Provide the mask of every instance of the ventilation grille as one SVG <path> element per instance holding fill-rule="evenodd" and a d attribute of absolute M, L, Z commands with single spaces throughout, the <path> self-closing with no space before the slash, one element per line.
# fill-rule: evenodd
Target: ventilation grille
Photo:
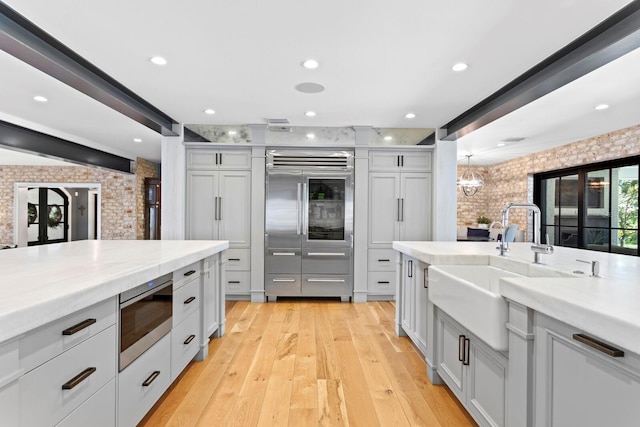
<path fill-rule="evenodd" d="M 346 169 L 352 167 L 353 163 L 353 155 L 346 152 L 334 152 L 325 154 L 317 153 L 294 154 L 288 153 L 269 153 L 267 161 L 267 167 L 272 168 L 311 168 L 316 167 L 334 169 Z"/>

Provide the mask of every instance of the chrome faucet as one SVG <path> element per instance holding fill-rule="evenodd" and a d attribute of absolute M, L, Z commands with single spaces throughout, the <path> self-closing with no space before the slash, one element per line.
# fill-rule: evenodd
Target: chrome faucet
<path fill-rule="evenodd" d="M 530 249 L 534 252 L 534 263 L 540 264 L 540 254 L 552 254 L 554 250 L 552 245 L 548 244 L 548 235 L 547 238 L 547 244 L 542 245 L 540 240 L 540 224 L 541 212 L 538 206 L 532 203 L 510 203 L 502 210 L 502 224 L 503 230 L 507 229 L 509 210 L 516 208 L 524 208 L 533 211 L 534 217 L 534 233 L 533 244 Z M 503 238 L 500 245 L 500 255 L 504 257 L 507 246 L 505 246 L 504 237 Z"/>
<path fill-rule="evenodd" d="M 496 224 L 500 226 L 501 230 L 500 236 L 502 236 L 500 240 L 500 241 L 504 240 L 505 231 L 501 221 L 493 221 L 489 227 L 490 232 Z M 497 246 L 496 249 L 500 249 L 500 246 Z M 509 249 L 508 248 L 508 242 L 507 244 L 507 248 L 505 250 Z"/>

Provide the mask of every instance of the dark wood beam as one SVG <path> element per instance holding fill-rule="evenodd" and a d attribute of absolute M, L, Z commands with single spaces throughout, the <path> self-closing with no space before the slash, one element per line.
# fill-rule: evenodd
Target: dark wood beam
<path fill-rule="evenodd" d="M 83 165 L 110 169 L 132 174 L 132 163 L 130 159 L 122 157 L 36 131 L 0 120 L 0 147 L 5 146 L 20 151 L 52 158 L 64 160 Z M 0 157 L 0 165 L 3 161 Z"/>
<path fill-rule="evenodd" d="M 489 123 L 506 115 L 539 98 L 640 47 L 640 0 L 636 0 L 631 3 L 562 49 L 552 55 L 505 86 L 443 126 L 446 130 L 445 140 L 455 140 Z"/>
<path fill-rule="evenodd" d="M 1 1 L 0 2 L 0 49 L 47 74 L 151 129 L 163 135 L 177 136 L 177 122 L 127 88 L 41 29 Z"/>

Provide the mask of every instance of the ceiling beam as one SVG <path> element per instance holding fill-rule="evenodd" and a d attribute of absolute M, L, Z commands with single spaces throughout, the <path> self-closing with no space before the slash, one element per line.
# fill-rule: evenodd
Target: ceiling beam
<path fill-rule="evenodd" d="M 636 0 L 631 3 L 571 43 L 552 55 L 505 86 L 443 126 L 446 131 L 445 140 L 455 140 L 496 120 L 547 94 L 640 47 L 640 0 Z"/>
<path fill-rule="evenodd" d="M 57 159 L 70 161 L 81 165 L 99 167 L 128 173 L 132 173 L 132 161 L 129 159 L 49 135 L 0 120 L 0 147 L 5 146 L 15 150 Z"/>
<path fill-rule="evenodd" d="M 0 49 L 30 65 L 145 126 L 163 135 L 170 136 L 177 136 L 177 122 L 127 88 L 41 29 L 0 0 Z"/>

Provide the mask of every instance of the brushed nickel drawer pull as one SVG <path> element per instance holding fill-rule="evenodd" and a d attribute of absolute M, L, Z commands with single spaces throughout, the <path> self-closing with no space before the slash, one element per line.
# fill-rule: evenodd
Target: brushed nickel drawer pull
<path fill-rule="evenodd" d="M 293 279 L 274 279 L 271 281 L 276 282 L 294 282 L 297 280 Z"/>
<path fill-rule="evenodd" d="M 184 276 L 189 276 L 197 272 L 195 271 L 197 270 L 191 270 L 186 272 L 185 271 Z"/>
<path fill-rule="evenodd" d="M 346 281 L 343 279 L 330 279 L 314 278 L 310 278 L 306 280 L 309 282 L 314 282 L 339 283 L 343 283 Z"/>
<path fill-rule="evenodd" d="M 601 341 L 583 334 L 573 334 L 573 339 L 582 343 L 611 357 L 624 357 L 624 351 L 617 348 L 609 345 Z"/>
<path fill-rule="evenodd" d="M 160 375 L 161 371 L 154 371 L 142 384 L 143 387 L 147 387 L 151 385 L 154 380 Z"/>
<path fill-rule="evenodd" d="M 70 390 L 72 389 L 86 379 L 91 375 L 98 370 L 94 367 L 89 367 L 61 386 L 63 390 Z"/>
<path fill-rule="evenodd" d="M 196 336 L 192 334 L 192 335 L 189 336 L 183 343 L 184 345 L 188 345 L 195 337 Z"/>
<path fill-rule="evenodd" d="M 83 321 L 69 328 L 62 331 L 62 335 L 72 335 L 84 329 L 97 322 L 97 320 L 95 319 L 91 318 Z"/>
<path fill-rule="evenodd" d="M 192 296 L 190 297 L 184 301 L 184 304 L 189 304 L 195 300 L 197 298 L 193 296 Z"/>
<path fill-rule="evenodd" d="M 335 253 L 317 252 L 309 252 L 308 255 L 311 256 L 346 256 L 346 254 L 344 253 Z"/>
<path fill-rule="evenodd" d="M 276 256 L 294 256 L 296 255 L 295 252 L 273 252 L 273 255 Z"/>

